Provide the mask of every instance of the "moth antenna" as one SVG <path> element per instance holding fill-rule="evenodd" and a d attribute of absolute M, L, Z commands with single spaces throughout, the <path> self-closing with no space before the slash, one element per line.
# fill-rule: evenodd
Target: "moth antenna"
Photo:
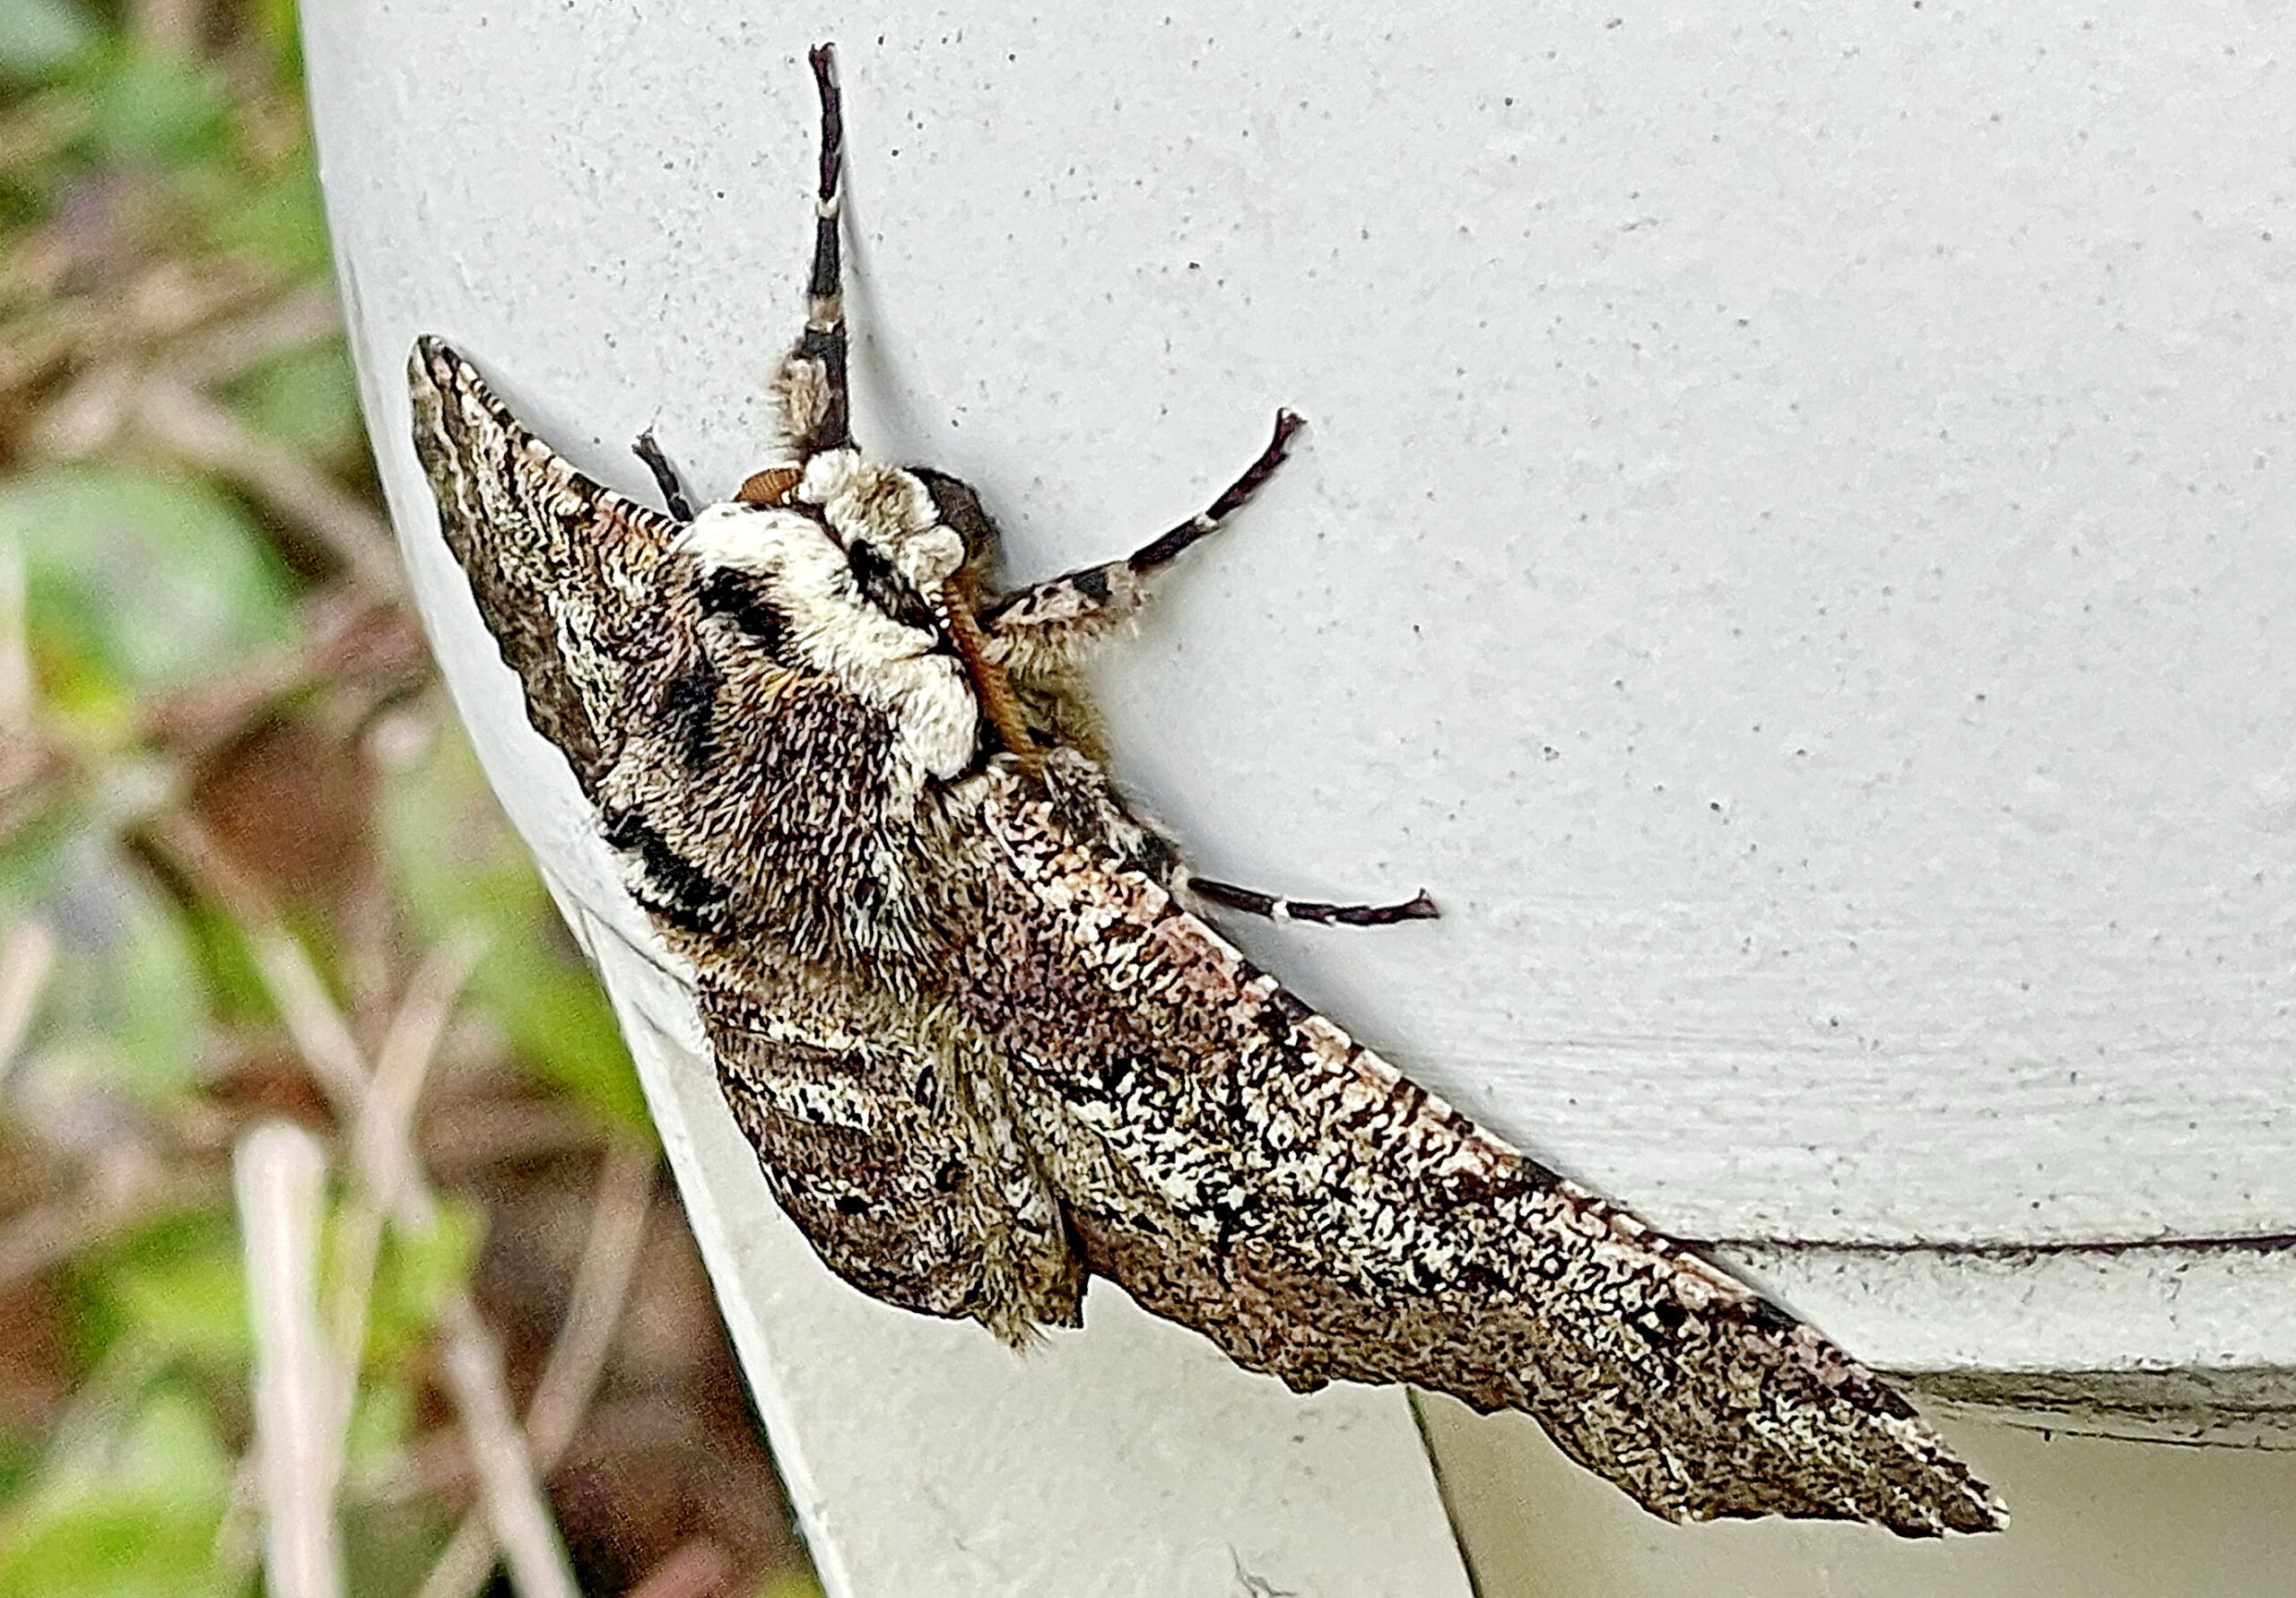
<path fill-rule="evenodd" d="M 669 513 L 680 523 L 691 522 L 695 513 L 689 494 L 678 472 L 660 446 L 653 430 L 649 425 L 632 444 L 632 451 L 652 473 Z"/>
<path fill-rule="evenodd" d="M 808 54 L 821 105 L 815 247 L 809 283 L 807 322 L 789 364 L 817 362 L 821 392 L 811 397 L 812 419 L 796 441 L 805 455 L 851 445 L 848 382 L 848 336 L 842 300 L 841 234 L 843 129 L 841 95 L 835 75 L 833 48 L 826 43 L 813 47 Z"/>

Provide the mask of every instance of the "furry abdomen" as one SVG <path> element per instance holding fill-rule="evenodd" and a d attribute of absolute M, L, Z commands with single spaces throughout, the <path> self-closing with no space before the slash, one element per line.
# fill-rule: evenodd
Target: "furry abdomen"
<path fill-rule="evenodd" d="M 1084 1273 L 1057 1202 L 1016 1128 L 1003 1068 L 974 1025 L 935 1001 L 950 952 L 975 918 L 979 777 L 946 786 L 904 779 L 898 718 L 823 677 L 782 664 L 783 639 L 719 597 L 714 614 L 674 558 L 665 563 L 654 658 L 633 675 L 617 724 L 625 731 L 600 791 L 604 833 L 623 856 L 629 886 L 696 974 L 699 1009 L 725 1093 L 775 1196 L 831 1269 L 870 1295 L 921 1314 L 976 1319 L 1008 1342 L 1024 1341 L 1039 1324 L 1078 1324 Z"/>

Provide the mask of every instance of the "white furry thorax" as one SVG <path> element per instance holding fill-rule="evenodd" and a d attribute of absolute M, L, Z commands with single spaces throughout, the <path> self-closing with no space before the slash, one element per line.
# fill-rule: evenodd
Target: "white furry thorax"
<path fill-rule="evenodd" d="M 900 621 L 864 595 L 848 556 L 857 543 L 873 546 L 930 606 L 937 604 L 942 585 L 963 560 L 962 538 L 942 524 L 927 490 L 909 473 L 864 460 L 849 448 L 815 455 L 790 498 L 820 509 L 821 521 L 803 509 L 725 502 L 703 508 L 685 528 L 673 551 L 691 560 L 696 585 L 727 569 L 752 577 L 786 623 L 779 663 L 791 669 L 831 678 L 865 702 L 887 712 L 894 724 L 899 754 L 918 774 L 950 778 L 970 764 L 977 744 L 979 708 L 970 679 L 940 633 Z"/>

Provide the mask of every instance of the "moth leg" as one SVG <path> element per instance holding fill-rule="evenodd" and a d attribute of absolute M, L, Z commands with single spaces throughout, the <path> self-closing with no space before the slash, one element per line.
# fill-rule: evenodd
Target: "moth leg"
<path fill-rule="evenodd" d="M 632 451 L 647 467 L 654 478 L 668 511 L 678 522 L 691 522 L 694 516 L 694 508 L 679 473 L 659 444 L 650 426 L 633 443 Z"/>
<path fill-rule="evenodd" d="M 1288 456 L 1291 440 L 1303 424 L 1302 418 L 1287 409 L 1278 409 L 1271 439 L 1260 456 L 1199 515 L 1169 531 L 1128 557 L 1123 564 L 1135 575 L 1144 574 L 1164 566 L 1198 540 L 1220 529 L 1228 518 L 1252 498 Z"/>
<path fill-rule="evenodd" d="M 1014 656 L 1048 664 L 1072 664 L 1090 645 L 1138 612 L 1150 596 L 1154 576 L 1191 545 L 1217 530 L 1257 491 L 1284 459 L 1302 419 L 1288 410 L 1278 410 L 1270 440 L 1256 460 L 1201 513 L 1168 531 L 1125 559 L 1083 569 L 1022 588 L 997 602 L 980 620 L 990 638 Z"/>
<path fill-rule="evenodd" d="M 840 250 L 841 175 L 843 136 L 841 102 L 831 46 L 814 46 L 809 56 L 821 105 L 815 248 L 809 282 L 807 320 L 803 333 L 781 368 L 775 386 L 789 444 L 800 459 L 851 445 L 848 375 L 848 334 L 843 312 Z"/>
<path fill-rule="evenodd" d="M 1408 921 L 1438 918 L 1440 911 L 1423 889 L 1408 901 L 1383 905 L 1342 904 L 1290 899 L 1229 883 L 1191 875 L 1185 880 L 1188 890 L 1211 903 L 1270 919 L 1358 926 L 1388 925 Z"/>

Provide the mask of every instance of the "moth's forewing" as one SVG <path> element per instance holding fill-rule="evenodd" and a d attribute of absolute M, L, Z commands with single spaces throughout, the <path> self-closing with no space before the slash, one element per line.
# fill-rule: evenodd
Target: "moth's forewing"
<path fill-rule="evenodd" d="M 1007 786 L 984 816 L 998 848 L 982 934 L 962 951 L 957 999 L 1001 1044 L 1039 1151 L 1091 1264 L 1152 1310 L 1205 1332 L 1239 1362 L 1309 1389 L 1333 1379 L 1407 1382 L 1535 1416 L 1566 1452 L 1669 1519 L 1766 1515 L 1869 1519 L 1908 1535 L 1991 1529 L 1997 1518 L 1992 1498 L 1895 1392 L 1818 1333 L 1706 1260 L 1526 1157 L 1416 1086 L 1280 986 L 1093 833 L 1117 802 L 1087 772 L 1054 800 Z"/>
<path fill-rule="evenodd" d="M 408 363 L 414 446 L 435 493 L 443 535 L 466 573 L 482 615 L 524 686 L 530 719 L 565 754 L 585 792 L 594 796 L 617 743 L 616 716 L 631 675 L 647 656 L 656 612 L 649 592 L 655 569 L 679 529 L 668 517 L 594 482 L 539 440 L 511 414 L 467 360 L 441 339 L 419 339 Z"/>

